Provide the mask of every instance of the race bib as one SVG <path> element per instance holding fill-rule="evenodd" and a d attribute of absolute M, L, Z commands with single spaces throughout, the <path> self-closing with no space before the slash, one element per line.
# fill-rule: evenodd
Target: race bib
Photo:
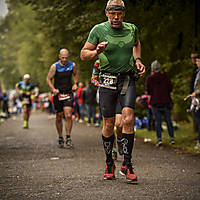
<path fill-rule="evenodd" d="M 103 73 L 105 74 L 102 74 L 100 78 L 100 82 L 99 86 L 102 87 L 116 90 L 117 88 L 117 74 L 116 76 L 114 75 Z"/>
<path fill-rule="evenodd" d="M 59 101 L 66 100 L 70 99 L 70 94 L 58 94 L 58 97 Z"/>

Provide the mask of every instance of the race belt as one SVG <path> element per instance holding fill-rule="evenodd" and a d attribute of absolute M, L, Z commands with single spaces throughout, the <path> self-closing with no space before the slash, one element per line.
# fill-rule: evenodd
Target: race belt
<path fill-rule="evenodd" d="M 117 89 L 117 82 L 118 76 L 116 75 L 114 75 L 110 73 L 104 73 L 100 75 L 100 77 L 99 86 L 102 87 L 115 90 Z"/>
<path fill-rule="evenodd" d="M 71 98 L 69 93 L 67 94 L 60 94 L 59 92 L 58 97 L 59 101 L 67 100 Z"/>

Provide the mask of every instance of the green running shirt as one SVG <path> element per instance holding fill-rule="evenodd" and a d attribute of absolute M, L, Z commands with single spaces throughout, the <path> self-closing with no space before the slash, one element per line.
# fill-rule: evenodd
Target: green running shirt
<path fill-rule="evenodd" d="M 108 21 L 100 24 L 95 25 L 91 31 L 88 37 L 88 42 L 92 43 L 93 45 L 97 46 L 99 43 L 108 41 L 108 44 L 105 50 L 100 54 L 98 56 L 100 60 L 100 65 L 101 71 L 103 70 L 108 72 L 115 73 L 123 72 L 127 72 L 133 69 L 134 64 L 133 59 L 133 48 L 134 44 L 138 39 L 138 30 L 136 26 L 134 24 L 123 22 L 123 28 L 117 29 L 111 27 Z"/>

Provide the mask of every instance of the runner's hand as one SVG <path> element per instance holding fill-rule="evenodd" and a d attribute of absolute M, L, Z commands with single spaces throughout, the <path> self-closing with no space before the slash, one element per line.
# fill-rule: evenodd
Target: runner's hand
<path fill-rule="evenodd" d="M 140 60 L 137 60 L 135 65 L 136 65 L 137 70 L 138 68 L 138 73 L 141 77 L 142 76 L 144 75 L 146 70 L 145 71 L 145 67 Z"/>
<path fill-rule="evenodd" d="M 26 92 L 26 95 L 29 96 L 31 95 L 31 92 Z"/>
<path fill-rule="evenodd" d="M 99 54 L 103 52 L 108 44 L 108 42 L 102 42 L 98 44 L 96 48 L 97 55 L 98 54 Z"/>
<path fill-rule="evenodd" d="M 196 96 L 194 91 L 192 94 L 190 94 L 184 98 L 184 102 L 185 101 L 189 98 L 191 97 L 195 97 Z"/>
<path fill-rule="evenodd" d="M 77 84 L 74 84 L 72 88 L 72 90 L 77 90 L 78 88 Z"/>
<path fill-rule="evenodd" d="M 55 96 L 59 93 L 59 90 L 57 89 L 53 89 L 52 91 Z"/>

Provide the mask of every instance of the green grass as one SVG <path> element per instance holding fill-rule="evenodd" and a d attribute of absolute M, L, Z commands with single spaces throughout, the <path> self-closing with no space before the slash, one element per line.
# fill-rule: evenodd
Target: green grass
<path fill-rule="evenodd" d="M 193 123 L 191 122 L 189 123 L 183 123 L 179 124 L 179 126 L 178 130 L 175 130 L 174 133 L 175 143 L 174 145 L 170 145 L 169 143 L 170 139 L 167 130 L 163 130 L 162 133 L 162 137 L 163 145 L 166 146 L 170 146 L 175 149 L 181 152 L 187 152 L 191 153 L 200 154 L 200 150 L 195 150 L 194 147 L 196 145 L 196 141 L 195 140 L 197 137 L 198 133 L 194 133 L 193 130 Z M 142 138 L 146 138 L 151 139 L 151 143 L 156 144 L 157 140 L 156 133 L 155 131 L 149 131 L 146 129 L 137 129 L 136 132 L 136 136 Z"/>

